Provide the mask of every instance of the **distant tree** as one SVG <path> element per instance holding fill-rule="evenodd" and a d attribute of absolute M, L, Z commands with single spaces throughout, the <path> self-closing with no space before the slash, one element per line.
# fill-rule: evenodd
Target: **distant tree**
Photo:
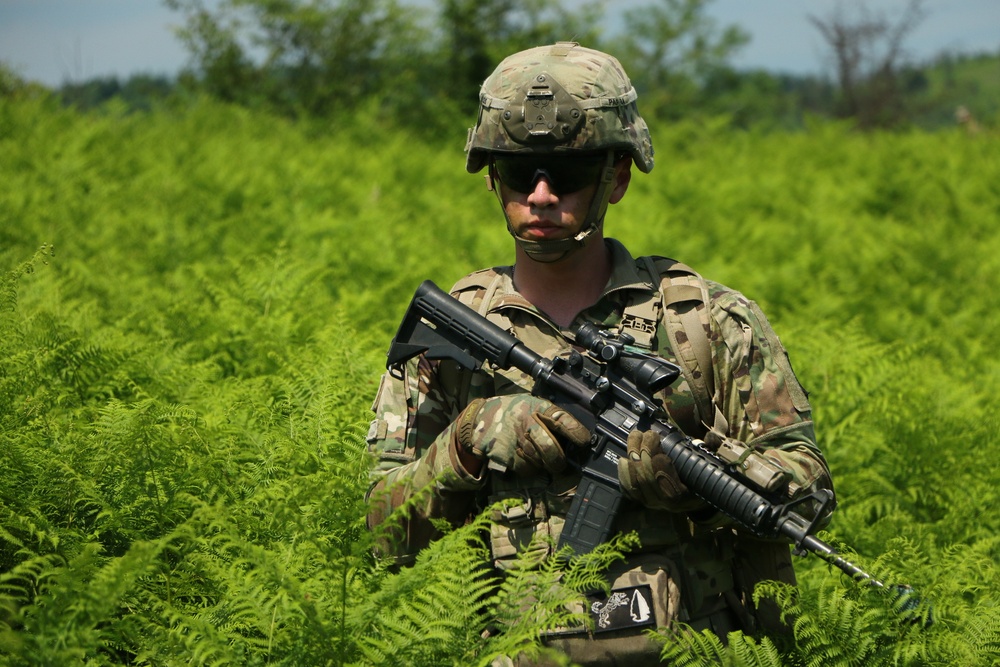
<path fill-rule="evenodd" d="M 443 0 L 440 19 L 442 25 L 450 82 L 463 90 L 474 90 L 490 72 L 493 65 L 490 49 L 490 35 L 502 21 L 512 6 L 512 0 L 485 2 L 477 0 Z"/>
<path fill-rule="evenodd" d="M 736 26 L 721 28 L 704 12 L 711 0 L 661 0 L 655 4 L 624 12 L 624 32 L 615 44 L 615 50 L 643 98 L 642 107 L 657 114 L 672 117 L 687 115 L 703 101 L 702 93 L 709 76 L 719 68 L 724 67 L 731 56 L 749 41 L 749 34 Z"/>
<path fill-rule="evenodd" d="M 160 75 L 137 74 L 130 77 L 123 82 L 116 76 L 97 77 L 79 82 L 66 82 L 57 89 L 58 96 L 62 103 L 83 110 L 97 108 L 111 99 L 118 98 L 123 101 L 129 110 L 150 110 L 158 103 L 169 98 L 175 91 L 176 84 L 171 78 Z"/>
<path fill-rule="evenodd" d="M 170 77 L 161 75 L 143 74 L 135 74 L 126 79 L 122 85 L 119 95 L 131 109 L 149 110 L 157 103 L 170 97 L 175 91 L 175 81 Z"/>
<path fill-rule="evenodd" d="M 4 98 L 13 97 L 25 88 L 26 83 L 14 68 L 0 60 L 0 98 Z"/>
<path fill-rule="evenodd" d="M 193 69 L 181 77 L 184 82 L 193 80 L 216 97 L 244 104 L 267 104 L 289 113 L 322 116 L 366 104 L 393 118 L 429 129 L 452 125 L 457 108 L 467 114 L 476 102 L 478 88 L 499 60 L 510 52 L 544 43 L 572 39 L 591 45 L 597 42 L 605 0 L 589 0 L 567 10 L 559 0 L 438 0 L 433 8 L 396 0 L 167 0 L 166 4 L 184 15 L 184 23 L 177 32 L 191 53 Z"/>
<path fill-rule="evenodd" d="M 195 75 L 207 91 L 223 100 L 244 103 L 248 102 L 256 89 L 257 75 L 254 65 L 246 52 L 246 45 L 239 40 L 243 24 L 223 7 L 212 13 L 201 0 L 165 0 L 166 6 L 185 14 L 185 24 L 176 30 L 178 36 L 188 49 L 194 65 Z"/>
<path fill-rule="evenodd" d="M 600 40 L 600 20 L 604 10 L 605 0 L 586 1 L 571 9 L 566 9 L 559 0 L 440 0 L 439 5 L 439 21 L 443 37 L 441 45 L 447 67 L 445 79 L 462 108 L 474 108 L 478 88 L 502 58 L 519 50 L 563 40 L 577 41 L 587 46 L 596 46 Z"/>
<path fill-rule="evenodd" d="M 701 88 L 701 108 L 709 113 L 729 116 L 731 125 L 738 128 L 761 127 L 773 129 L 801 127 L 803 109 L 798 91 L 788 87 L 783 79 L 763 70 L 741 71 L 726 67 L 716 67 L 706 76 Z"/>
<path fill-rule="evenodd" d="M 185 25 L 177 31 L 193 56 L 195 67 L 205 87 L 220 98 L 244 103 L 263 100 L 287 110 L 319 116 L 351 106 L 383 89 L 401 64 L 398 53 L 412 45 L 416 9 L 403 7 L 397 0 L 220 0 L 209 8 L 204 0 L 165 0 L 168 6 L 185 14 Z"/>
<path fill-rule="evenodd" d="M 796 100 L 796 105 L 800 117 L 809 114 L 820 116 L 830 116 L 836 104 L 836 87 L 828 78 L 809 75 L 804 76 L 787 74 L 781 74 L 776 77 L 779 82 L 782 92 L 791 96 Z"/>
<path fill-rule="evenodd" d="M 809 16 L 810 22 L 820 31 L 830 50 L 840 91 L 840 102 L 837 109 L 838 115 L 856 119 L 860 128 L 888 127 L 902 123 L 906 115 L 903 80 L 901 76 L 905 59 L 903 42 L 924 18 L 923 0 L 910 0 L 896 21 L 892 20 L 883 13 L 872 11 L 863 4 L 856 3 L 851 13 L 846 12 L 843 5 L 838 3 L 834 11 L 826 17 Z"/>
<path fill-rule="evenodd" d="M 117 76 L 105 76 L 103 77 L 96 77 L 78 82 L 68 82 L 59 87 L 58 92 L 62 103 L 82 109 L 91 109 L 116 96 L 121 92 L 122 86 Z"/>
<path fill-rule="evenodd" d="M 50 96 L 50 91 L 40 83 L 26 81 L 16 68 L 0 59 L 0 98 L 17 99 L 28 97 L 43 97 Z"/>

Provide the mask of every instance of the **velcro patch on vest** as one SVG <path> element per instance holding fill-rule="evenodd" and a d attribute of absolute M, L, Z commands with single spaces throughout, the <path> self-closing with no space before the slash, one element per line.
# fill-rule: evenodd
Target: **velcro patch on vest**
<path fill-rule="evenodd" d="M 621 328 L 640 332 L 648 334 L 656 334 L 656 321 L 629 314 L 625 314 L 621 323 Z"/>
<path fill-rule="evenodd" d="M 608 597 L 593 595 L 587 597 L 590 603 L 589 611 L 593 621 L 594 633 L 636 628 L 654 625 L 652 590 L 648 585 L 613 590 Z"/>

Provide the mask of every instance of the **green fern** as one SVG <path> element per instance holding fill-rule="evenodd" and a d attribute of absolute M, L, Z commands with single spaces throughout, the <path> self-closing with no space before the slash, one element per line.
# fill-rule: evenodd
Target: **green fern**
<path fill-rule="evenodd" d="M 758 641 L 739 632 L 730 633 L 725 644 L 718 636 L 708 630 L 695 632 L 688 628 L 681 627 L 669 632 L 651 633 L 651 637 L 665 643 L 660 657 L 664 663 L 681 667 L 702 667 L 708 665 L 717 665 L 721 667 L 787 667 L 790 663 L 786 661 L 770 638 L 764 637 Z"/>
<path fill-rule="evenodd" d="M 360 636 L 359 648 L 363 664 L 435 665 L 452 664 L 473 664 L 473 651 L 487 627 L 488 619 L 484 612 L 490 604 L 495 583 L 484 568 L 488 558 L 488 549 L 480 536 L 488 520 L 481 516 L 477 521 L 446 534 L 420 553 L 414 565 L 382 580 L 380 588 L 350 619 L 352 633 Z"/>
<path fill-rule="evenodd" d="M 484 547 L 476 530 L 448 532 L 439 542 L 452 551 L 397 573 L 375 557 L 364 521 L 368 460 L 362 436 L 386 349 L 414 287 L 426 277 L 446 285 L 468 270 L 509 261 L 509 237 L 496 225 L 456 225 L 455 220 L 495 219 L 495 200 L 469 183 L 452 148 L 381 126 L 369 118 L 319 128 L 202 100 L 156 114 L 78 113 L 47 100 L 2 100 L 0 206 L 0 664 L 41 665 L 39 655 L 71 664 L 393 665 L 394 631 L 415 664 L 487 664 L 493 655 L 535 651 L 544 625 L 571 620 L 563 604 L 601 581 L 600 563 L 570 572 L 542 598 L 539 615 L 515 613 L 555 570 L 536 564 L 500 581 L 483 577 Z M 915 133 L 857 136 L 834 124 L 816 124 L 800 135 L 731 133 L 716 124 L 661 124 L 654 142 L 670 148 L 674 168 L 633 182 L 608 229 L 637 254 L 668 253 L 760 301 L 777 327 L 812 398 L 819 439 L 831 466 L 841 506 L 824 536 L 887 582 L 911 583 L 926 603 L 911 611 L 894 598 L 854 584 L 816 558 L 797 559 L 797 591 L 765 586 L 793 621 L 793 638 L 731 636 L 723 647 L 707 635 L 664 633 L 665 652 L 675 664 L 775 664 L 775 650 L 784 664 L 994 665 L 998 651 L 997 497 L 1000 370 L 987 325 L 995 319 L 1000 257 L 996 229 L 997 137 Z M 423 580 L 439 583 L 437 600 L 419 593 Z M 663 220 L 679 230 L 664 247 Z"/>

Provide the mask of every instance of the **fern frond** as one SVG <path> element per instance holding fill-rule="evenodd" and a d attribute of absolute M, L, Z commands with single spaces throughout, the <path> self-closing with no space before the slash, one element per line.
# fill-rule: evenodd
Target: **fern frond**
<path fill-rule="evenodd" d="M 0 314 L 12 313 L 18 306 L 18 291 L 19 283 L 22 277 L 34 273 L 38 264 L 48 264 L 49 258 L 55 255 L 54 245 L 44 244 L 36 250 L 31 259 L 22 262 L 13 269 L 0 274 Z M 5 321 L 5 317 L 0 317 L 0 323 Z"/>
<path fill-rule="evenodd" d="M 697 632 L 679 623 L 678 627 L 667 632 L 650 632 L 649 636 L 655 640 L 663 642 L 663 648 L 661 652 L 661 661 L 681 667 L 694 667 L 700 665 L 725 665 L 726 649 L 719 637 L 708 630 Z"/>
<path fill-rule="evenodd" d="M 495 584 L 485 573 L 487 551 L 480 535 L 487 519 L 480 517 L 477 521 L 448 533 L 420 553 L 414 565 L 384 579 L 380 588 L 350 619 L 350 624 L 361 637 L 359 649 L 366 660 L 375 661 L 381 656 L 391 656 L 392 664 L 418 665 L 463 664 L 487 627 L 488 618 L 484 613 L 491 601 Z"/>

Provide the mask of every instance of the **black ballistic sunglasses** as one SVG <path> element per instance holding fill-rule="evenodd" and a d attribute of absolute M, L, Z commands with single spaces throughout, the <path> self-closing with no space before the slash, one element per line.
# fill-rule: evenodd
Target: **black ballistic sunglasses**
<path fill-rule="evenodd" d="M 602 171 L 606 165 L 607 155 L 565 156 L 518 156 L 504 155 L 496 156 L 493 161 L 497 177 L 505 185 L 516 192 L 527 194 L 533 191 L 539 178 L 544 177 L 555 194 L 562 195 L 573 193 L 598 182 Z"/>

